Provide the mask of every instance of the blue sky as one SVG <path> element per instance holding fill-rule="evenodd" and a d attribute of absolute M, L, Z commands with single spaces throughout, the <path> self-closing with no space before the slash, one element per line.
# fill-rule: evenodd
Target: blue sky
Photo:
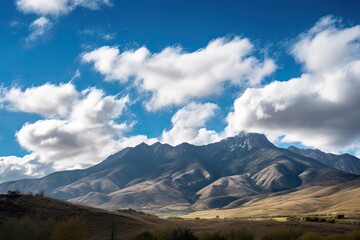
<path fill-rule="evenodd" d="M 4 176 L 2 181 L 18 177 L 35 177 L 57 170 L 89 166 L 98 162 L 108 155 L 127 146 L 132 146 L 144 141 L 150 143 L 160 141 L 175 145 L 184 141 L 196 144 L 206 144 L 243 131 L 262 132 L 280 146 L 296 145 L 323 149 L 332 152 L 348 152 L 359 155 L 360 130 L 356 123 L 360 121 L 358 108 L 360 79 L 356 68 L 359 60 L 360 22 L 360 1 L 213 1 L 145 1 L 85 0 L 79 1 L 12 0 L 0 2 L 0 43 L 2 53 L 0 59 L 0 157 L 0 173 Z"/>

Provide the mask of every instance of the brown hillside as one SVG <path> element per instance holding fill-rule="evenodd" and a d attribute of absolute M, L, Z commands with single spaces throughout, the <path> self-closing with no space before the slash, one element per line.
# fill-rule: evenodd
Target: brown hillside
<path fill-rule="evenodd" d="M 50 198 L 37 196 L 17 194 L 4 194 L 0 196 L 0 223 L 8 220 L 12 218 L 18 218 L 29 217 L 35 221 L 41 220 L 58 221 L 68 219 L 72 217 L 78 217 L 86 221 L 89 228 L 89 232 L 93 239 L 108 239 L 114 229 L 116 232 L 124 234 L 134 232 L 140 229 L 152 229 L 164 224 L 165 221 L 157 217 L 133 211 L 110 212 L 100 209 L 77 205 L 68 202 Z"/>

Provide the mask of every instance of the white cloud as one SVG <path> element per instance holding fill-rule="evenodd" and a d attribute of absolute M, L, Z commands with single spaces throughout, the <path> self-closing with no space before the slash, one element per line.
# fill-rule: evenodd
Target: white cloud
<path fill-rule="evenodd" d="M 60 15 L 68 13 L 70 7 L 69 5 L 69 1 L 67 0 L 17 0 L 16 3 L 17 8 L 21 11 L 25 13 L 34 13 L 40 15 L 52 14 L 53 15 Z"/>
<path fill-rule="evenodd" d="M 2 89 L 2 93 L 0 97 L 0 102 L 4 103 L 9 110 L 14 111 L 18 111 L 39 114 L 46 117 L 57 117 L 55 116 L 63 117 L 69 114 L 70 109 L 77 100 L 80 94 L 76 91 L 75 86 L 69 83 L 67 84 L 54 85 L 48 83 L 38 87 L 32 87 L 28 88 L 24 91 L 17 87 L 8 89 Z"/>
<path fill-rule="evenodd" d="M 115 33 L 109 33 L 102 35 L 102 38 L 105 40 L 109 41 L 115 39 L 116 35 Z"/>
<path fill-rule="evenodd" d="M 129 97 L 107 96 L 102 90 L 95 88 L 90 88 L 80 92 L 76 91 L 75 87 L 70 83 L 57 85 L 47 84 L 37 87 L 32 87 L 23 91 L 18 88 L 6 89 L 2 89 L 2 102 L 5 107 L 14 111 L 37 113 L 46 118 L 32 123 L 27 123 L 15 134 L 20 145 L 25 149 L 38 157 L 36 164 L 40 163 L 58 170 L 86 167 L 95 164 L 104 159 L 108 156 L 128 146 L 133 146 L 142 142 L 153 143 L 157 139 L 150 139 L 142 135 L 127 137 L 124 134 L 131 129 L 133 122 L 125 122 L 119 123 L 119 120 L 130 101 Z M 33 165 L 25 164 L 23 168 L 19 168 L 19 175 L 21 171 L 28 171 L 24 176 L 31 176 L 28 169 Z M 2 157 L 7 165 L 13 159 L 20 162 L 19 158 Z M 19 164 L 15 164 L 12 168 L 14 168 Z"/>
<path fill-rule="evenodd" d="M 99 40 L 106 41 L 110 41 L 116 38 L 116 33 L 112 32 L 109 32 L 105 29 L 101 27 L 91 27 L 93 28 L 88 28 L 78 31 L 78 34 L 82 37 L 83 37 L 85 41 L 96 41 L 98 42 Z"/>
<path fill-rule="evenodd" d="M 125 123 L 118 124 L 116 120 L 122 113 L 129 100 L 127 96 L 119 99 L 114 96 L 105 96 L 101 90 L 93 88 L 82 92 L 78 100 L 70 110 L 68 115 L 61 119 L 50 119 L 40 120 L 34 123 L 27 123 L 18 131 L 16 135 L 20 145 L 29 151 L 38 154 L 42 162 L 54 162 L 55 169 L 74 168 L 94 164 L 120 149 L 120 144 L 118 139 L 131 127 Z"/>
<path fill-rule="evenodd" d="M 76 70 L 70 81 L 71 82 L 72 82 L 77 79 L 80 78 L 81 78 L 81 72 L 78 70 Z"/>
<path fill-rule="evenodd" d="M 39 18 L 32 22 L 29 27 L 30 33 L 26 40 L 29 44 L 29 42 L 33 42 L 41 38 L 52 29 L 53 25 L 51 21 L 48 18 L 44 17 L 39 17 Z"/>
<path fill-rule="evenodd" d="M 227 116 L 228 125 L 225 131 L 227 135 L 232 135 L 242 131 L 249 131 L 265 133 L 273 139 L 284 136 L 283 141 L 290 142 L 300 142 L 307 146 L 319 148 L 323 150 L 335 152 L 358 148 L 360 141 L 360 96 L 359 92 L 360 86 L 360 26 L 345 28 L 339 27 L 338 22 L 332 18 L 327 17 L 320 20 L 309 32 L 302 34 L 292 49 L 295 58 L 304 65 L 308 72 L 303 74 L 298 78 L 291 79 L 286 82 L 273 82 L 264 87 L 247 89 L 234 103 L 234 111 Z"/>
<path fill-rule="evenodd" d="M 4 182 L 9 181 L 17 180 L 23 178 L 29 178 L 40 177 L 54 170 L 48 165 L 39 162 L 38 158 L 35 154 L 31 154 L 25 156 L 21 158 L 14 156 L 0 157 L 0 183 Z"/>
<path fill-rule="evenodd" d="M 304 34 L 300 35 L 300 40 L 292 47 L 292 52 L 296 59 L 305 66 L 307 70 L 313 72 L 326 71 L 334 67 L 338 67 L 352 61 L 360 58 L 359 37 L 360 26 L 356 26 L 340 30 L 337 26 L 338 21 L 330 16 L 328 16 L 319 20 L 319 21 L 311 30 Z"/>
<path fill-rule="evenodd" d="M 114 96 L 104 96 L 104 92 L 100 90 L 95 88 L 84 90 L 81 95 L 86 96 L 80 102 L 73 106 L 71 114 L 69 119 L 74 122 L 79 122 L 84 125 L 105 124 L 113 125 L 113 120 L 120 116 L 129 100 L 128 96 L 118 99 Z"/>
<path fill-rule="evenodd" d="M 15 0 L 15 3 L 18 10 L 26 14 L 35 14 L 39 17 L 35 20 L 29 25 L 29 35 L 25 39 L 27 44 L 31 45 L 41 38 L 44 38 L 49 31 L 54 27 L 53 21 L 60 16 L 68 14 L 74 10 L 79 7 L 86 8 L 91 10 L 95 10 L 99 9 L 102 5 L 110 6 L 112 5 L 110 0 Z"/>
<path fill-rule="evenodd" d="M 253 56 L 254 48 L 248 39 L 244 38 L 234 37 L 233 39 L 225 38 L 219 38 L 210 42 L 206 47 L 193 52 L 186 52 L 180 47 L 168 47 L 157 53 L 151 53 L 145 46 L 138 49 L 125 51 L 121 53 L 117 47 L 104 46 L 91 52 L 84 53 L 82 57 L 83 61 L 94 64 L 94 69 L 104 75 L 108 81 L 119 81 L 124 83 L 132 79 L 139 90 L 152 93 L 151 99 L 145 106 L 150 110 L 157 110 L 166 106 L 186 104 L 189 100 L 201 98 L 222 93 L 225 82 L 229 82 L 234 85 L 256 85 L 260 84 L 263 78 L 274 72 L 276 66 L 273 60 L 267 58 L 262 61 Z"/>
<path fill-rule="evenodd" d="M 191 144 L 200 145 L 207 144 L 221 139 L 216 132 L 211 130 L 207 130 L 205 127 L 206 122 L 214 116 L 219 109 L 217 105 L 212 103 L 206 103 L 202 104 L 198 103 L 190 103 L 179 110 L 175 113 L 171 120 L 172 124 L 172 128 L 168 131 L 163 130 L 161 141 L 167 143 L 174 145 L 177 145 L 184 142 L 193 143 Z"/>
<path fill-rule="evenodd" d="M 47 15 L 58 16 L 67 14 L 72 11 L 77 7 L 82 7 L 94 10 L 98 9 L 101 5 L 111 5 L 110 0 L 16 0 L 16 5 L 19 10 L 25 13 L 31 13 L 39 15 Z"/>

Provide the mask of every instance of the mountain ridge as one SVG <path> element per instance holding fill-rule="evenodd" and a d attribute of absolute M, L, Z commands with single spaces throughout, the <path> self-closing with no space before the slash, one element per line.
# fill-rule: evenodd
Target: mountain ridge
<path fill-rule="evenodd" d="M 319 161 L 330 167 L 332 167 L 342 171 L 347 172 L 358 175 L 360 175 L 360 159 L 354 156 L 347 153 L 339 155 L 334 154 L 330 153 L 326 153 L 318 149 L 303 149 L 292 146 L 291 146 L 287 148 L 288 150 L 306 157 L 309 157 Z"/>
<path fill-rule="evenodd" d="M 44 192 L 48 196 L 83 204 L 111 209 L 126 208 L 133 208 L 152 211 L 172 210 L 183 211 L 203 210 L 215 208 L 220 208 L 246 202 L 259 195 L 265 195 L 290 190 L 294 191 L 315 185 L 329 186 L 339 184 L 357 178 L 357 176 L 329 167 L 315 159 L 304 156 L 287 149 L 278 148 L 274 145 L 262 134 L 248 133 L 242 133 L 236 136 L 224 139 L 216 143 L 200 146 L 196 146 L 186 143 L 173 146 L 166 144 L 156 143 L 149 145 L 143 143 L 131 148 L 126 148 L 110 156 L 100 163 L 87 169 L 60 172 L 54 173 L 39 179 L 22 180 L 0 184 L 0 191 L 5 192 L 10 189 L 15 189 L 24 192 Z"/>

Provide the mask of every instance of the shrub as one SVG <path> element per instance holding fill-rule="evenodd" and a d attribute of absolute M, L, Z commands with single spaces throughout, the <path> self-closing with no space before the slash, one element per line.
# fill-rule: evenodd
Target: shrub
<path fill-rule="evenodd" d="M 328 240 L 345 240 L 344 237 L 344 235 L 338 234 L 333 234 L 329 236 L 325 239 Z"/>
<path fill-rule="evenodd" d="M 340 234 L 333 234 L 326 238 L 326 240 L 360 240 L 360 230 L 355 230 L 353 231 L 348 233 Z"/>
<path fill-rule="evenodd" d="M 165 228 L 165 229 L 155 232 L 155 236 L 154 236 L 156 240 L 185 240 L 183 239 L 190 240 L 198 240 L 198 239 L 193 233 L 190 229 L 186 228 L 178 227 L 174 228 L 170 227 Z"/>
<path fill-rule="evenodd" d="M 8 190 L 7 194 L 12 195 L 19 195 L 22 193 L 18 190 Z"/>
<path fill-rule="evenodd" d="M 54 227 L 51 237 L 52 240 L 84 240 L 88 239 L 88 234 L 87 227 L 85 223 L 81 218 L 77 217 L 74 217 L 67 220 L 64 220 L 57 223 Z"/>
<path fill-rule="evenodd" d="M 183 218 L 176 216 L 171 216 L 166 219 L 173 220 L 185 220 Z"/>
<path fill-rule="evenodd" d="M 36 197 L 44 197 L 44 193 L 45 195 L 44 191 L 40 191 L 36 193 L 33 195 Z"/>
<path fill-rule="evenodd" d="M 355 230 L 347 234 L 348 239 L 347 237 L 347 239 L 352 240 L 360 240 L 360 230 Z"/>
<path fill-rule="evenodd" d="M 315 232 L 309 232 L 305 233 L 301 236 L 299 240 L 322 240 L 324 239 L 319 233 Z"/>
<path fill-rule="evenodd" d="M 136 240 L 155 240 L 155 238 L 153 233 L 149 231 L 145 231 L 137 235 L 132 239 Z"/>
<path fill-rule="evenodd" d="M 302 235 L 303 231 L 299 229 L 278 229 L 270 232 L 263 236 L 262 240 L 296 240 Z"/>
<path fill-rule="evenodd" d="M 228 240 L 253 240 L 254 238 L 254 234 L 246 229 L 247 228 L 242 228 L 238 230 L 233 230 L 225 234 L 225 238 Z"/>
<path fill-rule="evenodd" d="M 215 233 L 206 233 L 202 235 L 201 234 L 200 240 L 225 240 L 227 239 L 218 232 Z"/>
<path fill-rule="evenodd" d="M 35 222 L 29 218 L 24 218 L 20 219 L 13 219 L 6 222 L 0 226 L 0 240 L 23 240 L 44 239 L 49 239 L 51 231 L 51 223 L 43 221 L 39 222 Z"/>

